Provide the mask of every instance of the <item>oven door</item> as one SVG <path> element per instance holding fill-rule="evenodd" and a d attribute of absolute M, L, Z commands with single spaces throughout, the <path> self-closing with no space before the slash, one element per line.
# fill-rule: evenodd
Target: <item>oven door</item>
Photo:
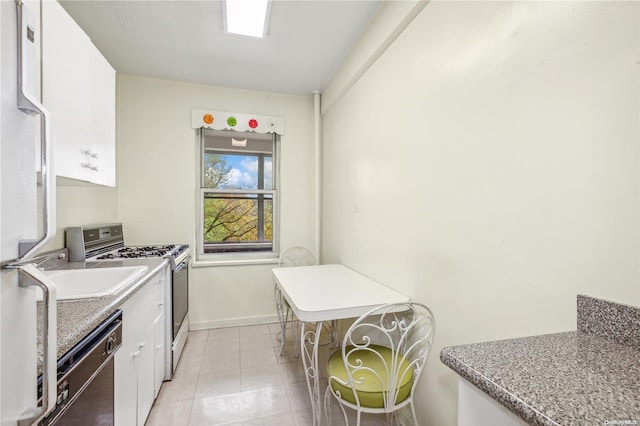
<path fill-rule="evenodd" d="M 188 312 L 188 283 L 189 279 L 188 264 L 190 257 L 188 257 L 179 264 L 176 267 L 172 272 L 172 313 L 173 335 L 173 340 L 175 340 L 179 330 Z"/>

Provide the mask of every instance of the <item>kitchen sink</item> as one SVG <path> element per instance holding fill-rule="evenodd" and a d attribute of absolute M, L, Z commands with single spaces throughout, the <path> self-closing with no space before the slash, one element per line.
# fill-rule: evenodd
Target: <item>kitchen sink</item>
<path fill-rule="evenodd" d="M 53 282 L 56 286 L 57 300 L 73 299 L 94 298 L 112 295 L 125 286 L 133 282 L 144 275 L 148 271 L 148 266 L 127 266 L 125 267 L 116 267 L 60 270 L 45 271 L 45 273 Z M 42 300 L 42 292 L 38 290 L 38 300 Z"/>

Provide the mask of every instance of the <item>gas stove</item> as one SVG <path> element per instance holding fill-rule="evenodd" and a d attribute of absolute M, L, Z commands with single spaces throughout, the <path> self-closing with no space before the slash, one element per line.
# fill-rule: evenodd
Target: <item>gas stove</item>
<path fill-rule="evenodd" d="M 190 250 L 188 245 L 182 244 L 170 244 L 166 245 L 140 246 L 126 246 L 112 250 L 102 254 L 96 255 L 85 260 L 90 261 L 119 260 L 127 259 L 147 258 L 158 257 L 164 257 L 170 260 L 173 269 L 185 259 L 190 256 Z"/>
<path fill-rule="evenodd" d="M 85 227 L 71 227 L 66 229 L 66 245 L 69 251 L 69 261 L 88 261 L 86 262 L 162 257 L 169 260 L 173 270 L 192 256 L 188 245 L 184 244 L 151 245 L 143 246 L 125 246 L 124 242 L 122 224 L 109 224 L 104 225 Z"/>

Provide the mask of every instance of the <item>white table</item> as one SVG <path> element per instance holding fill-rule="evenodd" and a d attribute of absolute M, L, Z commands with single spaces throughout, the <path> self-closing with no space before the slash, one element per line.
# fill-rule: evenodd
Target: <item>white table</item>
<path fill-rule="evenodd" d="M 300 346 L 302 350 L 304 367 L 313 411 L 313 424 L 319 426 L 321 419 L 321 398 L 319 390 L 318 345 L 322 323 L 326 321 L 358 317 L 375 307 L 387 303 L 408 302 L 409 297 L 371 279 L 340 264 L 321 265 L 280 268 L 273 268 L 273 278 L 297 317 L 302 323 L 300 338 Z M 304 322 L 317 322 L 315 331 L 305 331 Z"/>

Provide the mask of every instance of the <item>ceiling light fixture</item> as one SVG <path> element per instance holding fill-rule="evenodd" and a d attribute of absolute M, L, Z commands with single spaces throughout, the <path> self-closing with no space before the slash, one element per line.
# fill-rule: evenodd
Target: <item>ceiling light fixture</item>
<path fill-rule="evenodd" d="M 267 32 L 267 24 L 269 16 L 271 4 L 271 0 L 225 0 L 223 3 L 224 10 L 223 12 L 224 28 L 226 32 L 230 33 L 263 38 Z"/>

